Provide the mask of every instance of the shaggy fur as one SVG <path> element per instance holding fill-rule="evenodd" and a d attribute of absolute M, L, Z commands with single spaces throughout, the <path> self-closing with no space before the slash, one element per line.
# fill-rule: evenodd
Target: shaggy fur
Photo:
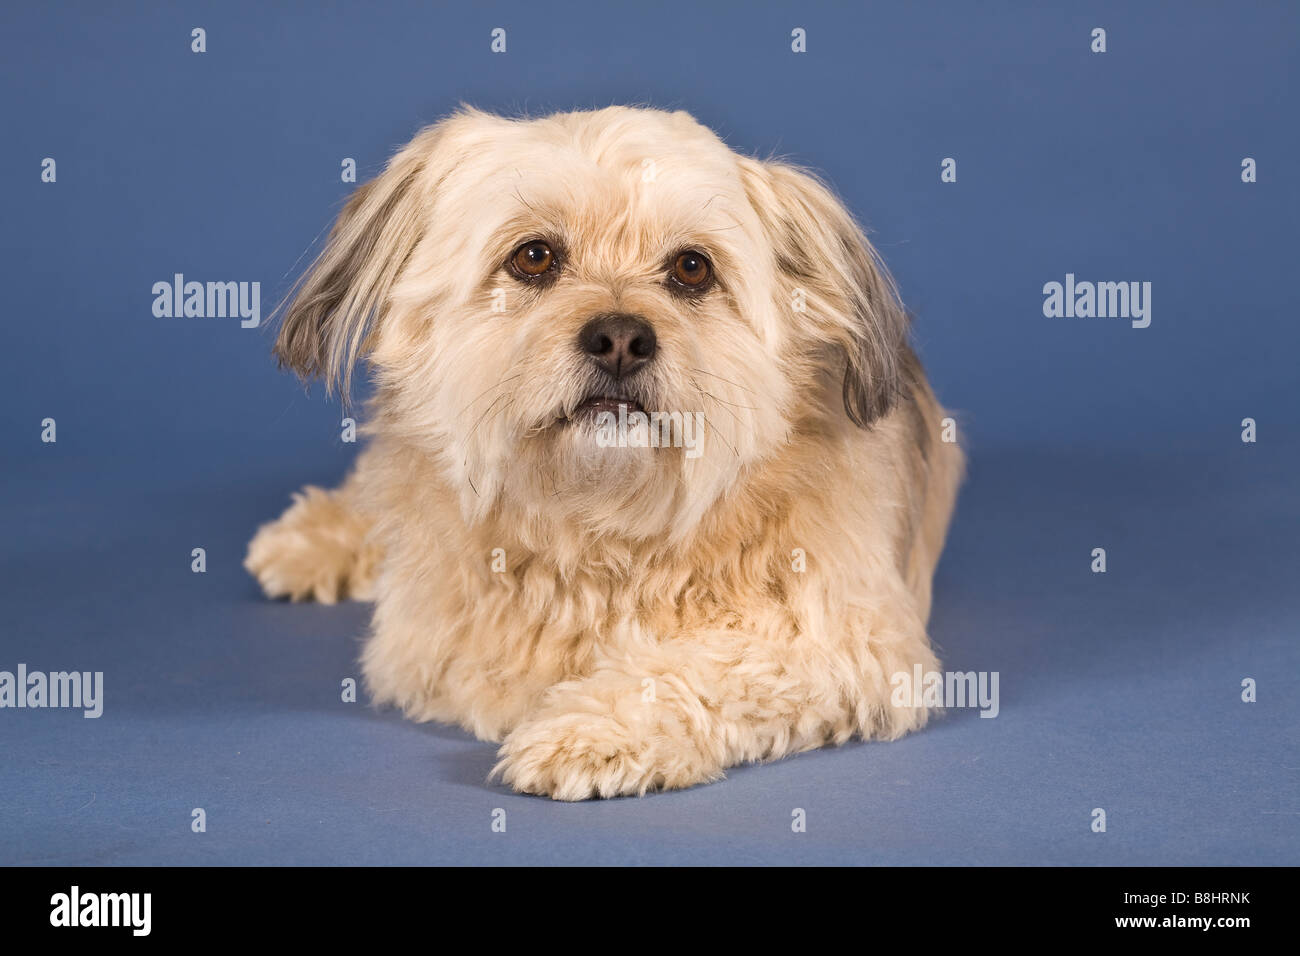
<path fill-rule="evenodd" d="M 794 166 L 738 156 L 687 114 L 616 107 L 522 121 L 465 110 L 418 134 L 377 179 L 356 191 L 285 314 L 276 349 L 282 363 L 346 390 L 353 363 L 365 356 L 376 382 L 366 447 L 345 485 L 332 493 L 312 488 L 252 539 L 246 564 L 269 595 L 331 602 L 346 594 L 377 602 L 362 665 L 371 696 L 419 721 L 450 721 L 502 746 L 496 772 L 517 789 L 576 801 L 714 781 L 727 767 L 862 737 L 891 740 L 926 723 L 926 709 L 891 706 L 891 675 L 938 667 L 926 631 L 934 574 L 963 468 L 958 446 L 941 441 L 941 411 L 906 340 L 907 321 L 887 275 L 855 221 L 822 183 Z M 598 386 L 576 336 L 594 314 L 636 313 L 655 328 L 658 353 L 626 386 L 644 409 L 703 413 L 702 455 L 675 448 L 600 447 L 576 409 Z M 507 268 L 513 249 L 539 238 L 556 250 L 558 266 L 547 282 L 523 282 Z M 683 296 L 666 275 L 682 249 L 711 259 L 717 283 L 703 295 Z"/>

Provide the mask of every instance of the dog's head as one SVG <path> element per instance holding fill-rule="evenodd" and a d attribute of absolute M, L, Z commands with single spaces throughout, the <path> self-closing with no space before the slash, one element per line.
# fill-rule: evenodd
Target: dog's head
<path fill-rule="evenodd" d="M 347 390 L 353 363 L 367 356 L 377 380 L 377 426 L 386 437 L 421 447 L 438 457 L 472 521 L 505 497 L 526 511 L 560 513 L 590 530 L 636 536 L 686 533 L 741 474 L 778 450 L 796 427 L 865 428 L 890 409 L 904 385 L 906 320 L 889 279 L 851 216 L 820 181 L 789 165 L 740 157 L 687 114 L 618 107 L 519 121 L 467 110 L 421 132 L 376 179 L 356 191 L 284 315 L 275 351 L 283 364 Z"/>

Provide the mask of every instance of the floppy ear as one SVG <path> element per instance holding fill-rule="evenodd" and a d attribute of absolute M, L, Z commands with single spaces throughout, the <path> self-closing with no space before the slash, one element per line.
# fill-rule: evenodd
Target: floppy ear
<path fill-rule="evenodd" d="M 355 361 L 370 348 L 374 325 L 381 320 L 390 290 L 423 233 L 425 200 L 423 180 L 439 128 L 430 126 L 392 159 L 382 175 L 354 191 L 332 229 L 323 251 L 295 287 L 283 317 L 274 351 L 281 367 L 288 366 L 305 379 L 323 377 L 330 391 L 339 386 L 346 398 Z"/>
<path fill-rule="evenodd" d="M 910 355 L 906 340 L 908 320 L 889 275 L 860 228 L 830 189 L 812 174 L 788 164 L 742 159 L 742 172 L 751 200 L 774 243 L 777 267 L 786 275 L 788 295 L 796 288 L 803 290 L 808 317 L 817 325 L 819 335 L 843 361 L 843 403 L 850 420 L 864 428 L 891 409 L 906 387 L 905 377 Z"/>

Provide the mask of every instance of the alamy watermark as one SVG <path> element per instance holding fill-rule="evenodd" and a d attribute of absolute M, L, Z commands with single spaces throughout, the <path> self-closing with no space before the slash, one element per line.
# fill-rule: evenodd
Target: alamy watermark
<path fill-rule="evenodd" d="M 26 664 L 18 663 L 16 672 L 0 671 L 0 708 L 63 708 L 82 709 L 84 718 L 99 718 L 103 711 L 103 672 L 54 672 L 28 671 Z"/>
<path fill-rule="evenodd" d="M 1151 282 L 1076 281 L 1074 273 L 1066 273 L 1065 283 L 1050 281 L 1043 286 L 1044 303 L 1042 308 L 1044 317 L 1087 318 L 1093 317 L 1130 319 L 1133 328 L 1147 328 L 1151 322 Z"/>
<path fill-rule="evenodd" d="M 185 281 L 184 274 L 176 273 L 171 282 L 160 281 L 153 284 L 151 293 L 155 296 L 152 309 L 154 316 L 160 318 L 216 318 L 239 317 L 242 328 L 257 328 L 260 324 L 260 282 L 214 282 Z"/>
<path fill-rule="evenodd" d="M 902 671 L 892 674 L 890 682 L 894 689 L 891 696 L 891 703 L 896 707 L 979 708 L 981 718 L 995 718 L 999 712 L 999 672 L 924 672 L 920 664 L 916 664 L 911 672 Z"/>
<path fill-rule="evenodd" d="M 700 412 L 658 412 L 628 411 L 628 405 L 620 403 L 618 414 L 604 410 L 596 416 L 596 440 L 599 448 L 622 447 L 646 448 L 675 447 L 685 449 L 685 458 L 692 459 L 700 457 L 702 450 L 704 415 Z"/>
<path fill-rule="evenodd" d="M 54 927 L 117 927 L 130 928 L 134 937 L 148 936 L 151 931 L 151 892 L 105 893 L 82 892 L 79 886 L 73 885 L 68 893 L 56 893 L 51 898 L 50 925 Z"/>

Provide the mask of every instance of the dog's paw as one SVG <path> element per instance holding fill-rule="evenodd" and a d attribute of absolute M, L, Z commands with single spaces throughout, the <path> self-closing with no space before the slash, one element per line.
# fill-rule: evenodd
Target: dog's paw
<path fill-rule="evenodd" d="M 614 717 L 587 713 L 573 713 L 527 722 L 508 735 L 499 752 L 499 761 L 493 772 L 516 790 L 550 796 L 558 800 L 574 800 L 644 793 L 656 785 L 655 774 L 638 753 L 626 729 Z"/>
<path fill-rule="evenodd" d="M 654 747 L 647 744 L 644 737 L 611 715 L 577 712 L 549 716 L 523 723 L 506 737 L 492 774 L 521 792 L 534 793 L 568 801 L 644 794 L 649 791 L 689 786 L 718 778 L 721 773 L 707 773 L 688 745 L 675 752 L 670 740 L 660 739 Z"/>
<path fill-rule="evenodd" d="M 279 519 L 261 527 L 250 542 L 244 566 L 259 582 L 266 594 L 273 598 L 287 597 L 294 601 L 311 600 L 333 605 L 344 596 L 366 601 L 372 597 L 375 556 L 364 544 L 366 525 L 337 503 L 330 494 L 317 488 L 309 487 L 294 497 L 294 503 Z"/>

